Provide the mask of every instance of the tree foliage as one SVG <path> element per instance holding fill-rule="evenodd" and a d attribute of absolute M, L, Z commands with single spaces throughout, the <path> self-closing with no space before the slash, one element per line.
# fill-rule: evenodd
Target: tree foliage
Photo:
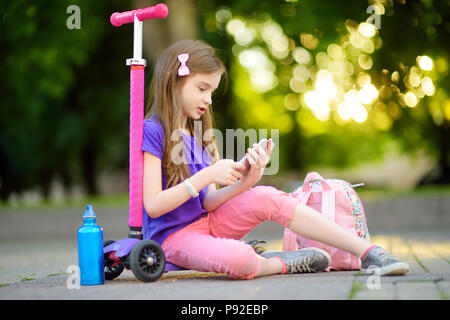
<path fill-rule="evenodd" d="M 54 178 L 59 178 L 68 188 L 75 183 L 83 183 L 91 194 L 96 192 L 95 172 L 97 167 L 107 163 L 114 167 L 126 157 L 117 155 L 126 150 L 127 142 L 126 134 L 127 122 L 122 120 L 127 117 L 127 85 L 120 77 L 126 78 L 127 70 L 110 61 L 120 56 L 123 61 L 125 45 L 121 31 L 111 35 L 108 14 L 124 7 L 119 1 L 43 1 L 16 1 L 4 2 L 0 5 L 1 21 L 0 31 L 1 51 L 1 85 L 0 150 L 1 169 L 0 196 L 4 201 L 11 192 L 18 192 L 39 186 L 44 196 L 48 196 L 50 185 Z M 72 30 L 67 27 L 67 7 L 75 4 L 81 8 L 81 28 Z"/>
<path fill-rule="evenodd" d="M 232 39 L 231 75 L 234 85 L 231 107 L 241 127 L 279 127 L 282 137 L 280 142 L 286 153 L 280 158 L 289 160 L 284 167 L 298 168 L 310 165 L 324 164 L 336 166 L 347 166 L 363 161 L 370 161 L 381 157 L 389 145 L 412 153 L 418 150 L 424 150 L 438 158 L 438 182 L 450 182 L 449 133 L 450 109 L 448 69 L 449 6 L 447 1 L 345 1 L 255 1 L 249 0 L 229 3 L 218 2 L 216 9 L 205 22 L 205 28 L 213 34 L 222 32 Z"/>
<path fill-rule="evenodd" d="M 169 0 L 168 5 L 174 17 L 166 21 L 153 21 L 145 24 L 144 54 L 150 61 L 147 76 L 147 85 L 151 75 L 152 65 L 163 47 L 183 37 L 199 37 L 217 48 L 229 71 L 228 91 L 223 91 L 215 98 L 214 113 L 218 127 L 224 132 L 228 128 L 280 129 L 280 168 L 285 169 L 302 169 L 312 165 L 323 164 L 341 167 L 381 157 L 387 145 L 394 145 L 408 151 L 424 150 L 438 158 L 437 181 L 450 182 L 450 141 L 449 132 L 450 108 L 448 68 L 449 6 L 446 0 L 299 1 L 267 0 Z M 38 187 L 47 197 L 53 180 L 60 179 L 69 192 L 73 185 L 82 184 L 90 195 L 98 192 L 97 180 L 100 172 L 107 170 L 127 170 L 128 146 L 128 110 L 129 70 L 123 63 L 131 54 L 132 25 L 115 28 L 108 23 L 111 12 L 130 10 L 134 6 L 154 5 L 157 1 L 81 0 L 69 1 L 33 0 L 17 0 L 0 2 L 0 95 L 0 199 L 5 200 L 11 194 Z M 81 29 L 69 29 L 67 7 L 77 5 L 81 11 Z M 380 20 L 380 29 L 365 21 L 376 13 Z"/>

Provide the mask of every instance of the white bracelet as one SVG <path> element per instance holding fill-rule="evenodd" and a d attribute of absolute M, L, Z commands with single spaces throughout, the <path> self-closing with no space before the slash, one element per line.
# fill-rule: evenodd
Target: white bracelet
<path fill-rule="evenodd" d="M 194 198 L 198 196 L 199 194 L 195 189 L 194 187 L 189 180 L 190 179 L 185 179 L 184 181 L 184 185 L 189 194 Z"/>

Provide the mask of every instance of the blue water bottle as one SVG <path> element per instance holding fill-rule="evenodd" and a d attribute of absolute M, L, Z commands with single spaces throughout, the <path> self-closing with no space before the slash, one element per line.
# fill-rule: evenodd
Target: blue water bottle
<path fill-rule="evenodd" d="M 97 285 L 104 284 L 104 267 L 103 244 L 103 229 L 96 224 L 96 216 L 91 205 L 87 205 L 86 209 L 83 215 L 83 219 L 84 223 L 78 230 L 77 236 L 78 240 L 78 255 L 81 280 L 80 285 Z"/>

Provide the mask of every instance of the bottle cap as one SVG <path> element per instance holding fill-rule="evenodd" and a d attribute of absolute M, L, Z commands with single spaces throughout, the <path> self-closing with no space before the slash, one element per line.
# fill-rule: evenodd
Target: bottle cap
<path fill-rule="evenodd" d="M 86 209 L 83 215 L 83 219 L 88 218 L 96 218 L 96 215 L 93 209 L 92 205 L 87 205 Z"/>

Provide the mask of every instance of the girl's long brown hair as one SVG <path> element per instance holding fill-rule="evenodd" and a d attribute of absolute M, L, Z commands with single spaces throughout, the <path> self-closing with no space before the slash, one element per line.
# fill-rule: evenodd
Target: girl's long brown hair
<path fill-rule="evenodd" d="M 162 164 L 167 178 L 167 188 L 174 186 L 186 178 L 190 177 L 190 173 L 185 161 L 177 165 L 171 158 L 172 151 L 175 146 L 182 141 L 183 137 L 179 134 L 179 141 L 173 141 L 171 137 L 173 132 L 178 129 L 183 119 L 181 100 L 179 93 L 179 89 L 185 80 L 193 74 L 198 73 L 213 73 L 220 72 L 226 76 L 226 71 L 224 65 L 216 55 L 215 50 L 207 44 L 198 40 L 182 40 L 173 44 L 163 51 L 156 64 L 150 87 L 150 98 L 148 102 L 147 109 L 146 120 L 155 113 L 164 130 L 164 152 Z M 202 137 L 207 130 L 214 128 L 214 120 L 211 108 L 208 108 L 205 114 L 200 117 L 202 132 L 194 132 L 194 120 L 188 117 L 185 125 L 192 135 L 200 139 L 199 144 L 206 149 L 211 158 L 213 163 L 219 159 L 219 153 L 213 136 L 209 141 L 203 141 Z M 178 55 L 183 53 L 189 53 L 189 59 L 186 64 L 190 71 L 190 75 L 181 77 L 177 75 L 180 64 L 178 60 Z"/>

